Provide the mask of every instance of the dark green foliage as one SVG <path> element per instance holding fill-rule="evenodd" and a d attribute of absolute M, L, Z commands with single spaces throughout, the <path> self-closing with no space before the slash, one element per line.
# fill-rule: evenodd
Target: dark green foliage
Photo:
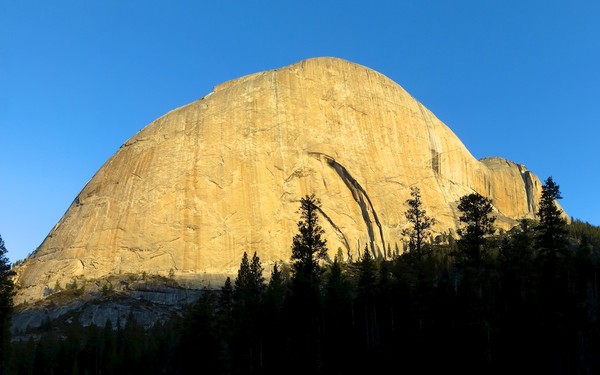
<path fill-rule="evenodd" d="M 458 232 L 461 237 L 459 243 L 459 247 L 467 264 L 478 268 L 481 264 L 485 249 L 486 236 L 493 234 L 495 230 L 494 227 L 495 217 L 491 216 L 492 208 L 491 200 L 482 196 L 476 192 L 468 195 L 461 197 L 458 208 L 461 213 L 459 220 L 463 225 Z"/>
<path fill-rule="evenodd" d="M 534 229 L 530 220 L 523 219 L 518 227 L 513 228 L 500 244 L 499 261 L 498 266 L 502 276 L 502 286 L 505 290 L 506 298 L 510 298 L 510 303 L 520 303 L 526 300 L 530 300 L 531 296 L 526 294 L 531 291 L 535 281 L 534 256 Z"/>
<path fill-rule="evenodd" d="M 269 307 L 266 312 L 273 312 L 278 314 L 282 311 L 284 302 L 288 291 L 287 286 L 287 281 L 284 277 L 282 272 L 279 270 L 279 266 L 275 263 L 272 270 L 271 275 L 266 291 L 265 295 L 266 305 Z"/>
<path fill-rule="evenodd" d="M 539 223 L 536 229 L 537 233 L 536 240 L 537 247 L 544 256 L 552 258 L 557 256 L 564 248 L 566 244 L 566 221 L 562 217 L 562 213 L 554 201 L 562 198 L 560 194 L 559 187 L 553 180 L 552 177 L 548 177 L 542 187 L 542 192 L 539 204 L 539 210 L 537 214 L 539 217 Z"/>
<path fill-rule="evenodd" d="M 263 303 L 261 307 L 260 326 L 259 328 L 262 332 L 263 340 L 260 350 L 261 355 L 259 368 L 262 373 L 277 373 L 278 369 L 285 368 L 286 365 L 285 360 L 287 332 L 288 328 L 283 315 L 285 303 L 288 293 L 288 289 L 287 280 L 277 264 L 274 264 L 269 282 L 265 292 Z"/>
<path fill-rule="evenodd" d="M 298 232 L 294 237 L 292 243 L 292 253 L 291 257 L 293 270 L 292 277 L 290 281 L 290 297 L 286 301 L 284 315 L 286 320 L 293 323 L 290 332 L 290 352 L 293 353 L 292 362 L 298 364 L 297 370 L 306 373 L 314 373 L 322 371 L 322 343 L 320 333 L 323 321 L 321 312 L 322 308 L 321 281 L 322 270 L 319 262 L 324 261 L 327 253 L 326 241 L 323 237 L 324 231 L 319 223 L 320 201 L 313 195 L 301 198 L 299 214 L 301 219 L 298 223 Z"/>
<path fill-rule="evenodd" d="M 251 306 L 259 303 L 265 288 L 263 274 L 263 269 L 259 258 L 255 252 L 251 262 L 248 261 L 248 257 L 245 251 L 234 283 L 235 285 L 235 289 L 233 293 L 233 300 L 235 308 L 244 309 L 248 308 Z"/>
<path fill-rule="evenodd" d="M 14 292 L 14 286 L 12 280 L 12 272 L 10 264 L 6 256 L 7 250 L 5 247 L 2 237 L 0 235 L 0 374 L 6 373 L 7 369 L 6 364 L 8 363 L 10 347 L 10 333 L 9 329 L 10 325 L 10 318 L 12 311 L 13 304 L 12 299 Z"/>
<path fill-rule="evenodd" d="M 353 287 L 348 277 L 348 273 L 343 269 L 343 264 L 336 259 L 326 272 L 326 278 L 324 292 L 323 315 L 323 358 L 328 359 L 323 362 L 323 373 L 344 373 L 345 368 L 355 361 L 348 361 L 347 359 L 354 349 L 353 340 L 354 342 L 353 332 L 348 328 L 353 326 L 353 318 L 354 314 L 353 303 Z"/>
<path fill-rule="evenodd" d="M 567 230 L 569 234 L 569 236 L 587 245 L 592 246 L 597 248 L 600 247 L 600 227 L 597 227 L 585 222 L 576 219 L 572 219 L 572 223 L 567 226 Z"/>
<path fill-rule="evenodd" d="M 233 293 L 233 308 L 232 312 L 233 322 L 232 326 L 233 330 L 230 344 L 231 354 L 235 366 L 233 370 L 240 373 L 251 373 L 260 369 L 261 365 L 261 348 L 263 341 L 263 332 L 260 328 L 261 318 L 261 309 L 265 288 L 262 265 L 258 256 L 255 252 L 250 263 L 246 252 L 244 252 L 237 277 L 234 283 L 235 287 Z"/>
<path fill-rule="evenodd" d="M 334 312 L 333 316 L 337 316 L 336 311 L 342 310 L 350 305 L 350 302 L 352 298 L 351 291 L 351 285 L 345 274 L 343 273 L 341 265 L 339 261 L 335 260 L 329 268 L 329 271 L 327 275 L 327 280 L 325 286 L 325 306 L 327 310 Z"/>
<path fill-rule="evenodd" d="M 182 321 L 178 327 L 178 338 L 176 344 L 175 361 L 177 373 L 186 374 L 195 372 L 199 364 L 198 355 L 202 354 L 202 369 L 208 373 L 217 373 L 220 366 L 220 341 L 218 335 L 219 332 L 215 315 L 216 296 L 214 292 L 208 289 L 204 289 L 201 297 L 186 313 Z"/>
<path fill-rule="evenodd" d="M 361 258 L 358 264 L 358 276 L 357 289 L 359 297 L 368 300 L 372 300 L 375 292 L 377 280 L 377 267 L 374 259 L 371 255 L 367 245 L 366 244 Z"/>
<path fill-rule="evenodd" d="M 223 316 L 231 316 L 232 311 L 233 307 L 233 289 L 230 277 L 227 277 L 219 295 L 218 301 L 218 305 L 219 313 Z"/>
<path fill-rule="evenodd" d="M 430 235 L 430 229 L 435 223 L 434 219 L 426 215 L 426 212 L 423 208 L 420 194 L 420 190 L 416 187 L 411 187 L 411 199 L 408 199 L 406 202 L 409 207 L 407 211 L 405 211 L 405 216 L 410 224 L 411 227 L 402 231 L 402 234 L 409 237 L 409 251 L 419 259 L 423 256 L 425 251 L 424 247 L 426 238 Z"/>
<path fill-rule="evenodd" d="M 298 223 L 298 233 L 293 237 L 292 252 L 292 259 L 294 271 L 294 280 L 308 284 L 309 288 L 314 288 L 318 285 L 320 273 L 320 268 L 319 261 L 324 259 L 327 253 L 326 240 L 322 238 L 324 231 L 320 225 L 318 216 L 320 201 L 313 195 L 303 197 L 301 201 L 300 213 L 301 219 Z"/>
<path fill-rule="evenodd" d="M 110 322 L 104 327 L 76 327 L 57 336 L 50 320 L 39 341 L 28 340 L 14 343 L 12 366 L 15 374 L 53 373 L 152 374 L 264 374 L 449 373 L 497 374 L 514 373 L 589 374 L 600 373 L 600 292 L 597 287 L 600 276 L 600 248 L 595 241 L 600 228 L 575 221 L 558 262 L 540 261 L 546 255 L 537 248 L 537 224 L 524 219 L 518 227 L 499 235 L 490 235 L 491 230 L 481 230 L 483 242 L 471 241 L 486 250 L 477 267 L 473 257 L 467 262 L 463 253 L 465 241 L 459 250 L 449 236 L 448 243 L 429 244 L 427 255 L 419 258 L 408 252 L 390 260 L 373 257 L 368 246 L 357 261 L 345 263 L 339 256 L 330 264 L 320 263 L 312 295 L 301 295 L 291 278 L 298 277 L 294 268 L 289 283 L 284 266 L 274 265 L 268 285 L 264 285 L 260 260 L 256 254 L 250 259 L 245 253 L 235 283 L 228 279 L 219 291 L 205 290 L 201 298 L 180 317 L 145 330 L 130 316 L 123 328 L 113 330 Z M 478 209 L 469 212 L 477 214 L 490 211 Z"/>
<path fill-rule="evenodd" d="M 172 365 L 175 355 L 174 347 L 175 339 L 172 325 L 157 324 L 149 330 L 145 330 L 132 319 L 121 329 L 115 329 L 109 320 L 103 328 L 95 326 L 83 327 L 76 324 L 66 329 L 60 334 L 51 331 L 42 334 L 39 340 L 17 341 L 13 343 L 12 374 L 153 374 L 178 373 Z"/>

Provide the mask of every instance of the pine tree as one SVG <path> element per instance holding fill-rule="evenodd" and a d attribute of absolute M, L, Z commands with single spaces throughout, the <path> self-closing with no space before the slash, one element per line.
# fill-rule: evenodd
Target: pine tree
<path fill-rule="evenodd" d="M 562 212 L 556 205 L 555 201 L 562 198 L 559 189 L 559 185 L 555 184 L 552 177 L 548 177 L 542 187 L 542 192 L 539 204 L 539 210 L 537 214 L 540 220 L 536 230 L 536 245 L 542 256 L 555 257 L 558 253 L 564 249 L 566 242 L 566 222 L 562 217 Z"/>
<path fill-rule="evenodd" d="M 274 263 L 270 279 L 266 289 L 262 305 L 262 310 L 261 317 L 263 322 L 261 332 L 264 337 L 264 344 L 261 348 L 261 353 L 265 354 L 261 357 L 261 361 L 267 369 L 264 373 L 275 373 L 280 371 L 280 369 L 286 366 L 286 358 L 285 354 L 286 346 L 281 344 L 287 340 L 288 327 L 284 323 L 284 308 L 287 291 L 286 279 L 276 263 Z"/>
<path fill-rule="evenodd" d="M 213 291 L 205 287 L 203 289 L 199 299 L 185 312 L 182 320 L 175 351 L 175 366 L 179 369 L 175 373 L 188 374 L 197 372 L 198 360 L 199 353 L 202 353 L 202 365 L 203 371 L 210 374 L 219 373 L 220 359 L 220 344 L 216 325 L 217 321 L 215 314 L 216 295 Z M 123 331 L 127 337 L 127 332 L 130 319 L 129 318 Z M 136 373 L 135 368 L 121 372 L 125 373 Z M 128 358 L 126 355 L 123 360 L 123 364 L 128 364 Z"/>
<path fill-rule="evenodd" d="M 358 292 L 360 297 L 368 301 L 372 299 L 376 288 L 377 278 L 377 266 L 374 259 L 371 255 L 367 245 L 366 244 L 361 259 L 358 264 Z"/>
<path fill-rule="evenodd" d="M 231 314 L 233 299 L 233 289 L 230 277 L 227 277 L 225 282 L 222 288 L 221 287 L 221 292 L 218 299 L 218 308 L 220 313 L 227 316 Z"/>
<path fill-rule="evenodd" d="M 233 315 L 233 295 L 234 291 L 230 277 L 227 277 L 225 282 L 221 289 L 217 302 L 217 326 L 218 336 L 220 340 L 220 361 L 226 370 L 230 372 L 231 362 L 231 350 L 230 346 L 232 334 L 232 328 L 234 324 Z"/>
<path fill-rule="evenodd" d="M 251 287 L 254 291 L 256 297 L 260 299 L 265 291 L 265 279 L 263 276 L 263 272 L 264 270 L 259 257 L 256 252 L 254 252 L 250 266 L 250 275 Z"/>
<path fill-rule="evenodd" d="M 327 312 L 337 312 L 350 304 L 351 298 L 351 286 L 345 275 L 343 273 L 340 263 L 336 258 L 329 268 L 329 272 L 325 286 L 325 307 Z"/>
<path fill-rule="evenodd" d="M 322 333 L 321 329 L 322 303 L 320 284 L 321 268 L 319 262 L 325 258 L 327 251 L 326 240 L 322 238 L 324 231 L 320 225 L 318 215 L 320 201 L 313 195 L 302 197 L 300 211 L 301 219 L 298 223 L 298 229 L 299 233 L 294 236 L 292 247 L 292 264 L 293 272 L 291 282 L 291 292 L 286 308 L 292 329 L 291 336 L 294 343 L 291 349 L 292 359 L 298 366 L 297 373 L 320 373 L 322 368 Z"/>
<path fill-rule="evenodd" d="M 262 341 L 262 332 L 260 328 L 260 309 L 263 302 L 264 292 L 265 286 L 264 279 L 262 275 L 263 269 L 259 258 L 255 252 L 250 262 L 248 259 L 248 254 L 244 252 L 235 282 L 235 288 L 233 294 L 233 309 L 232 313 L 234 324 L 232 335 L 233 339 L 232 344 L 232 353 L 234 368 L 234 372 L 245 373 L 250 373 L 262 363 L 260 348 Z"/>
<path fill-rule="evenodd" d="M 533 230 L 530 220 L 526 219 L 522 219 L 519 226 L 512 229 L 509 236 L 504 237 L 500 245 L 499 259 L 499 269 L 507 305 L 508 304 L 516 304 L 522 302 L 532 288 L 532 282 L 536 279 L 533 260 L 534 248 Z"/>
<path fill-rule="evenodd" d="M 339 259 L 336 258 L 329 268 L 324 289 L 323 340 L 324 358 L 326 358 L 325 367 L 323 373 L 328 374 L 337 374 L 350 373 L 350 371 L 345 371 L 345 367 L 353 367 L 356 362 L 343 360 L 350 355 L 354 346 L 354 333 L 352 329 L 352 324 L 354 316 L 352 302 L 352 286 L 343 271 Z"/>
<path fill-rule="evenodd" d="M 265 287 L 264 282 L 264 278 L 262 274 L 263 270 L 260 260 L 255 251 L 251 263 L 248 259 L 248 254 L 244 252 L 238 273 L 234 283 L 235 287 L 233 294 L 233 300 L 235 305 L 238 310 L 243 310 L 247 308 L 255 308 L 262 298 Z"/>
<path fill-rule="evenodd" d="M 477 267 L 481 264 L 486 236 L 493 234 L 495 230 L 494 226 L 495 218 L 491 214 L 493 207 L 490 199 L 484 197 L 477 193 L 473 193 L 462 197 L 457 209 L 462 213 L 459 219 L 465 225 L 458 230 L 460 237 L 459 246 L 462 251 L 466 261 L 471 265 Z"/>
<path fill-rule="evenodd" d="M 244 252 L 242 258 L 236 279 L 235 280 L 235 287 L 236 293 L 246 288 L 250 283 L 250 264 L 248 258 L 247 252 Z"/>
<path fill-rule="evenodd" d="M 416 187 L 411 187 L 411 198 L 406 201 L 409 208 L 405 213 L 405 216 L 412 227 L 403 230 L 402 234 L 409 237 L 409 249 L 411 254 L 416 255 L 416 259 L 421 259 L 424 253 L 424 241 L 430 234 L 429 230 L 435 223 L 435 219 L 426 215 L 426 211 L 422 207 L 422 203 L 420 194 L 420 190 Z"/>
<path fill-rule="evenodd" d="M 275 314 L 280 314 L 282 310 L 285 299 L 286 293 L 286 281 L 282 273 L 279 269 L 277 263 L 275 263 L 272 270 L 270 279 L 265 293 L 266 303 L 272 310 L 276 310 L 271 312 Z"/>
<path fill-rule="evenodd" d="M 13 273 L 9 262 L 6 256 L 7 250 L 5 247 L 2 237 L 0 235 L 0 374 L 5 373 L 6 369 L 5 367 L 9 362 L 10 336 L 10 321 L 13 305 L 14 286 L 12 280 Z"/>
<path fill-rule="evenodd" d="M 301 219 L 298 223 L 298 227 L 299 233 L 293 238 L 292 253 L 292 257 L 294 273 L 294 281 L 300 281 L 306 284 L 310 290 L 318 286 L 320 271 L 319 261 L 325 259 L 327 251 L 326 240 L 322 238 L 324 231 L 319 224 L 318 214 L 320 201 L 313 195 L 303 197 L 301 200 L 301 205 L 300 209 Z"/>

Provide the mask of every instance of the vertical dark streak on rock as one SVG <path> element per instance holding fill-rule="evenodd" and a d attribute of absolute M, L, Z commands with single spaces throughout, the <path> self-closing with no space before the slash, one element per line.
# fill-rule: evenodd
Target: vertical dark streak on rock
<path fill-rule="evenodd" d="M 322 209 L 322 208 L 318 207 L 318 210 L 322 216 L 326 219 L 333 228 L 337 235 L 343 242 L 347 252 L 348 254 L 350 251 L 350 246 L 347 239 L 341 230 L 332 220 Z"/>
<path fill-rule="evenodd" d="M 432 155 L 431 164 L 432 169 L 436 174 L 440 174 L 441 169 L 440 168 L 440 153 L 433 149 L 431 149 L 431 157 Z"/>
<path fill-rule="evenodd" d="M 310 152 L 309 154 L 320 159 L 323 158 L 327 163 L 338 175 L 350 190 L 354 199 L 359 205 L 365 223 L 367 227 L 370 243 L 371 250 L 374 255 L 382 256 L 382 254 L 376 254 L 376 249 L 380 252 L 380 248 L 375 246 L 375 234 L 369 212 L 372 212 L 373 220 L 376 224 L 378 228 L 379 234 L 381 240 L 382 248 L 385 249 L 385 243 L 382 226 L 378 218 L 377 214 L 369 197 L 365 190 L 352 176 L 345 167 L 338 163 L 335 159 L 328 155 L 316 152 Z"/>
<path fill-rule="evenodd" d="M 531 172 L 525 169 L 522 165 L 518 165 L 518 167 L 522 177 L 526 194 L 528 211 L 535 215 L 537 210 L 535 197 L 534 196 L 534 187 L 533 180 Z"/>

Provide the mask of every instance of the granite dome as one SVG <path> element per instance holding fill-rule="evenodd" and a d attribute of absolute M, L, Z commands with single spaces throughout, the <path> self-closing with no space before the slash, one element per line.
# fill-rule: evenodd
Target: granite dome
<path fill-rule="evenodd" d="M 322 200 L 322 221 L 332 256 L 340 250 L 348 258 L 368 244 L 376 254 L 402 247 L 402 229 L 407 225 L 404 213 L 411 186 L 419 186 L 427 212 L 438 220 L 437 233 L 455 230 L 458 222 L 458 198 L 474 191 L 492 199 L 499 225 L 507 228 L 523 217 L 533 218 L 541 188 L 539 179 L 522 165 L 499 158 L 475 159 L 453 132 L 400 86 L 375 70 L 336 58 L 314 58 L 275 70 L 254 74 L 220 84 L 204 98 L 174 110 L 151 123 L 129 140 L 102 166 L 77 197 L 50 234 L 19 271 L 17 303 L 42 299 L 46 287 L 70 282 L 81 277 L 91 280 L 129 272 L 169 275 L 184 282 L 217 283 L 226 275 L 235 275 L 243 252 L 257 252 L 265 264 L 289 259 L 291 241 L 296 229 L 300 197 L 313 193 Z"/>

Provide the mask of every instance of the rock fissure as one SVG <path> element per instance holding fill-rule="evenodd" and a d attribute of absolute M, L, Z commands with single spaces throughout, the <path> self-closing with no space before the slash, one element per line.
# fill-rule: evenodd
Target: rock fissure
<path fill-rule="evenodd" d="M 318 210 L 321 214 L 331 226 L 334 230 L 339 239 L 342 240 L 344 245 L 348 255 L 349 253 L 350 255 L 350 246 L 346 237 L 343 232 L 333 221 L 322 209 L 323 208 L 319 208 L 319 210 Z"/>
<path fill-rule="evenodd" d="M 372 251 L 375 252 L 376 244 L 375 231 L 372 224 L 373 220 L 377 226 L 382 246 L 385 248 L 385 243 L 382 226 L 378 219 L 376 211 L 368 195 L 365 190 L 348 171 L 345 167 L 340 164 L 332 157 L 323 153 L 313 152 L 308 153 L 316 158 L 324 158 L 328 165 L 328 166 L 332 168 L 342 180 L 351 192 L 354 199 L 361 209 L 363 220 L 367 228 L 370 241 L 370 246 Z"/>

